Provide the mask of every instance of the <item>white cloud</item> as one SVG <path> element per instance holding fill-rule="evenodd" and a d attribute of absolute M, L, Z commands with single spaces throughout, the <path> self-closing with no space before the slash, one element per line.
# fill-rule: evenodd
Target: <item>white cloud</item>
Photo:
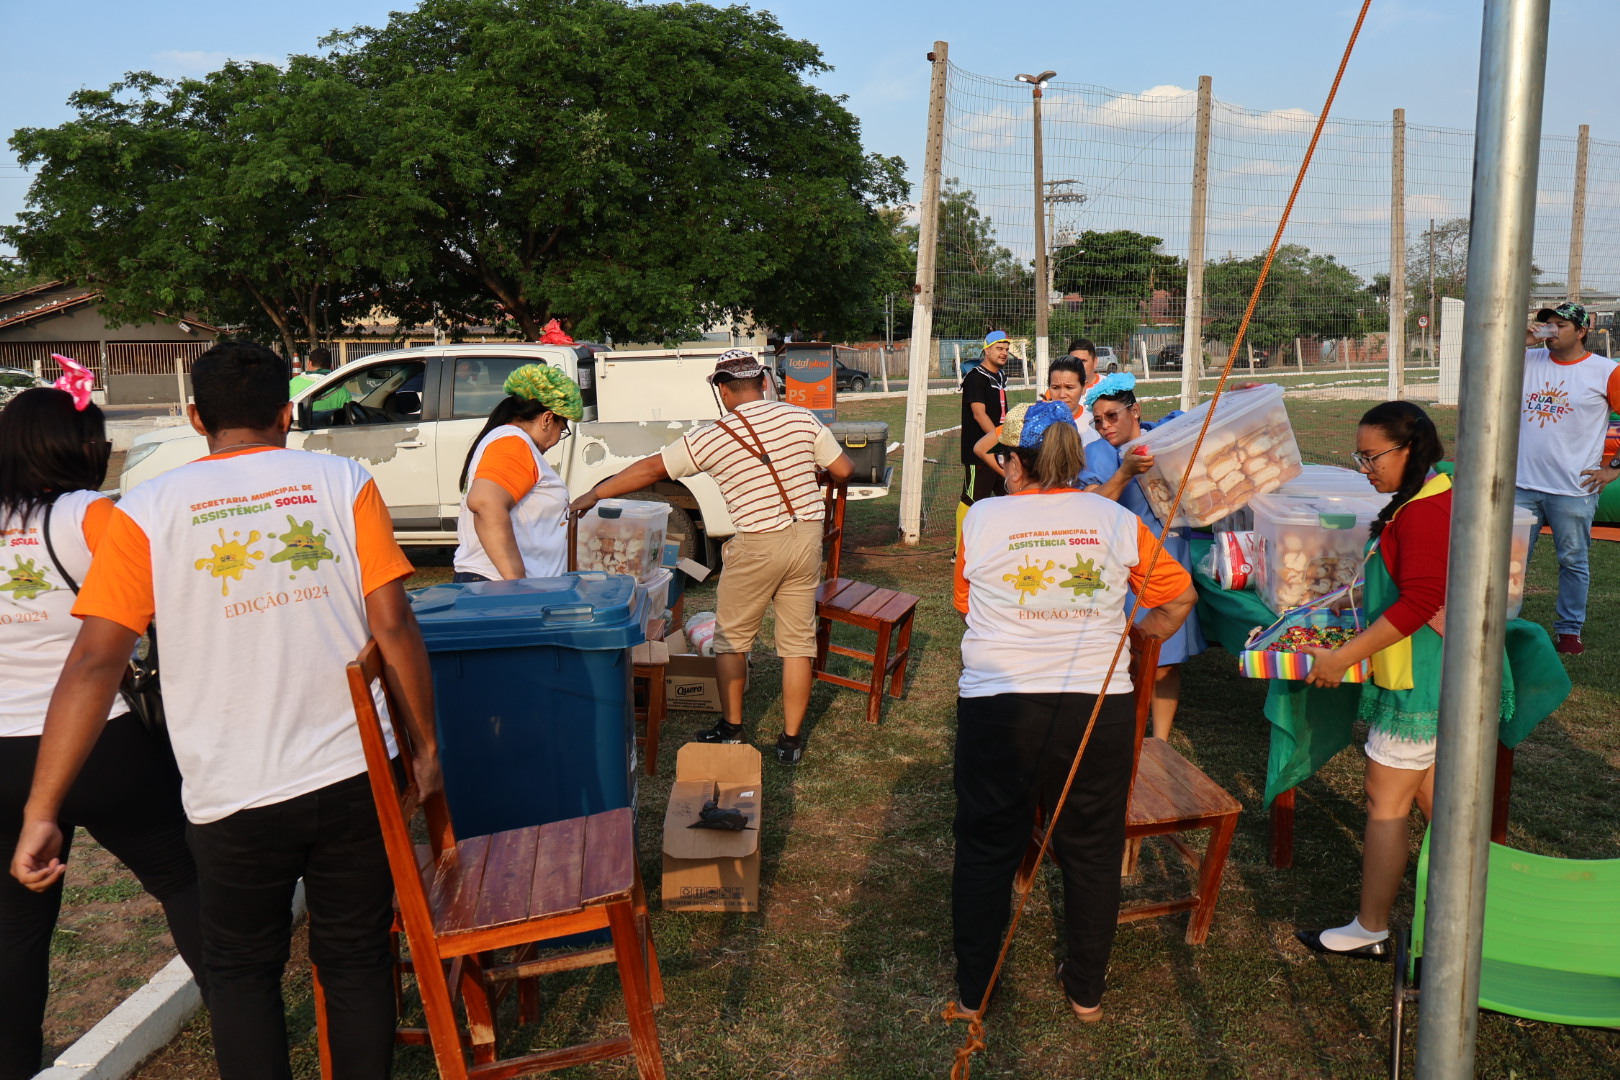
<path fill-rule="evenodd" d="M 249 62 L 280 63 L 279 58 L 259 53 L 234 54 L 221 51 L 191 50 L 165 50 L 153 54 L 152 58 L 156 72 L 161 75 L 180 76 L 200 76 L 219 69 L 229 60 Z"/>

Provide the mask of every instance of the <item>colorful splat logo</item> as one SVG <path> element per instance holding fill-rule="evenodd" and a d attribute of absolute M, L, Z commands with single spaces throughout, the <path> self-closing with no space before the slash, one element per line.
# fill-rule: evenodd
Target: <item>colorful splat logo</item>
<path fill-rule="evenodd" d="M 1556 388 L 1547 382 L 1541 389 L 1529 392 L 1526 396 L 1523 412 L 1528 421 L 1537 423 L 1539 427 L 1544 428 L 1550 423 L 1555 425 L 1574 410 L 1561 382 Z"/>
<path fill-rule="evenodd" d="M 1019 594 L 1019 604 L 1023 605 L 1028 598 L 1043 590 L 1056 579 L 1045 576 L 1045 572 L 1054 568 L 1057 564 L 1050 560 L 1045 562 L 1044 566 L 1038 565 L 1034 559 L 1027 556 L 1031 561 L 1018 567 L 1016 573 L 1003 575 L 1003 580 L 1012 584 L 1013 589 Z"/>
<path fill-rule="evenodd" d="M 269 559 L 274 563 L 289 562 L 292 570 L 304 569 L 317 570 L 321 561 L 325 559 L 340 561 L 338 555 L 331 551 L 327 545 L 328 533 L 324 530 L 316 532 L 312 521 L 306 521 L 301 524 L 290 514 L 286 516 L 290 527 L 280 535 L 269 534 L 269 539 L 277 539 L 286 546 Z"/>
<path fill-rule="evenodd" d="M 1084 559 L 1077 555 L 1075 564 L 1068 569 L 1071 577 L 1058 583 L 1058 587 L 1071 589 L 1076 599 L 1082 595 L 1091 598 L 1098 590 L 1105 590 L 1110 587 L 1102 580 L 1101 572 L 1093 559 Z"/>
<path fill-rule="evenodd" d="M 221 543 L 212 546 L 213 556 L 196 560 L 195 569 L 209 571 L 214 578 L 222 580 L 222 595 L 229 596 L 228 578 L 241 582 L 244 571 L 255 569 L 255 564 L 251 561 L 264 559 L 263 551 L 250 551 L 249 546 L 258 542 L 262 536 L 256 531 L 250 531 L 246 542 L 240 540 L 241 532 L 232 532 L 232 540 L 226 540 L 223 528 L 218 530 Z"/>
<path fill-rule="evenodd" d="M 0 593 L 11 592 L 13 600 L 33 600 L 42 594 L 57 589 L 49 581 L 45 570 L 35 564 L 34 560 L 25 560 L 19 555 L 15 557 L 15 568 L 6 571 L 7 579 L 5 583 L 0 585 Z"/>

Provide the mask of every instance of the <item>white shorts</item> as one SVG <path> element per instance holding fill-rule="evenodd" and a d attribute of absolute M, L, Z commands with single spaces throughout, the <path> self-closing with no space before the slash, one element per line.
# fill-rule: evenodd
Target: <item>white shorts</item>
<path fill-rule="evenodd" d="M 1365 750 L 1367 757 L 1373 761 L 1390 768 L 1414 771 L 1422 771 L 1431 767 L 1435 762 L 1436 740 L 1414 741 L 1397 739 L 1375 728 L 1370 728 L 1368 734 Z"/>

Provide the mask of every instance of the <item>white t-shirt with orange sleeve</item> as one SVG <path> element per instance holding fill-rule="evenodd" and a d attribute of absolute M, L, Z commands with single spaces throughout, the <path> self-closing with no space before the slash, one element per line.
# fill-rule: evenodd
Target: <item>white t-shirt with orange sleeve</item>
<path fill-rule="evenodd" d="M 105 618 L 141 633 L 154 619 L 160 630 L 163 691 L 169 732 L 182 777 L 182 801 L 191 822 L 205 825 L 243 809 L 279 803 L 366 771 L 345 670 L 370 637 L 364 597 L 413 571 L 394 539 L 389 514 L 368 472 L 350 459 L 294 450 L 266 449 L 209 456 L 139 485 L 117 504 L 72 614 Z"/>
<path fill-rule="evenodd" d="M 525 432 L 508 423 L 489 432 L 476 447 L 469 464 L 469 489 L 473 479 L 485 479 L 498 484 L 515 499 L 509 515 L 527 578 L 562 575 L 567 569 L 566 518 L 569 502 L 567 487 Z M 503 577 L 480 542 L 464 493 L 457 525 L 458 545 L 453 562 L 455 572 L 470 572 L 496 581 Z"/>
<path fill-rule="evenodd" d="M 80 623 L 72 617 L 74 583 L 82 583 L 114 507 L 111 501 L 97 492 L 83 490 L 66 493 L 56 499 L 50 515 L 50 546 L 44 542 L 45 510 L 41 508 L 24 521 L 12 516 L 0 522 L 0 737 L 37 736 L 42 733 L 46 712 L 59 675 L 79 632 Z M 108 718 L 129 711 L 121 697 L 115 699 Z M 53 547 L 60 566 L 49 557 Z"/>
<path fill-rule="evenodd" d="M 1531 348 L 1525 354 L 1517 478 L 1517 487 L 1553 494 L 1582 497 L 1589 494 L 1581 474 L 1604 463 L 1603 452 L 1610 412 L 1620 410 L 1620 365 L 1605 357 L 1589 353 L 1581 359 L 1567 364 L 1552 357 L 1547 348 Z"/>
<path fill-rule="evenodd" d="M 955 602 L 967 619 L 958 692 L 964 698 L 1010 693 L 1099 693 L 1125 623 L 1129 591 L 1138 592 L 1145 607 L 1154 608 L 1181 595 L 1191 584 L 1190 574 L 1166 554 L 1158 560 L 1150 580 L 1143 580 L 1156 540 L 1135 514 L 1101 495 L 1066 489 L 977 501 L 965 515 L 957 563 Z M 1107 688 L 1110 695 L 1130 692 L 1133 688 L 1124 655 Z"/>

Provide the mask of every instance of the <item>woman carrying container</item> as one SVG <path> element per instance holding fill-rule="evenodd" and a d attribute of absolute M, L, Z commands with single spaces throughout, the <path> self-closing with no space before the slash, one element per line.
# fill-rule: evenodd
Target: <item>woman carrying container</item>
<path fill-rule="evenodd" d="M 0 843 L 8 853 L 17 847 L 46 713 L 55 685 L 81 628 L 71 609 L 113 507 L 98 491 L 106 476 L 109 453 L 101 411 L 90 400 L 87 372 L 74 389 L 40 388 L 23 391 L 0 412 L 0 599 Z M 175 943 L 195 973 L 202 971 L 196 870 L 186 841 L 178 772 L 166 741 L 149 733 L 121 699 L 114 699 L 106 724 L 60 810 L 64 840 L 59 862 L 66 862 L 74 825 L 83 826 L 102 846 L 121 860 L 164 908 Z M 8 874 L 0 882 L 0 1080 L 30 1077 L 41 1069 L 42 1031 L 48 992 L 50 946 L 62 899 L 62 878 L 37 894 Z"/>
<path fill-rule="evenodd" d="M 1085 458 L 1069 409 L 1057 401 L 1017 406 L 1008 414 L 997 449 L 1010 497 L 977 501 L 965 516 L 955 578 L 955 605 L 965 616 L 954 772 L 957 801 L 952 899 L 959 996 L 953 1011 L 962 1018 L 979 1015 L 1008 916 L 1012 880 L 1028 842 L 1037 807 L 1054 808 L 1126 625 L 1128 597 L 1137 592 L 1149 610 L 1138 624 L 1151 637 L 1169 638 L 1191 612 L 1196 598 L 1188 572 L 1161 554 L 1149 580 L 1146 568 L 1158 543 L 1138 518 L 1116 503 L 1073 486 Z M 1063 922 L 1068 950 L 1057 976 L 1074 1012 L 1081 1020 L 1097 1020 L 1118 913 L 1124 830 L 1135 738 L 1132 682 L 1123 662 L 1108 682 L 1100 714 L 1051 842 L 1064 878 Z"/>
<path fill-rule="evenodd" d="M 1409 857 L 1408 821 L 1414 800 L 1427 818 L 1431 814 L 1452 502 L 1451 477 L 1431 471 L 1444 455 L 1434 423 L 1419 406 L 1402 400 L 1377 405 L 1361 417 L 1352 458 L 1377 492 L 1393 496 L 1373 523 L 1366 556 L 1364 602 L 1370 626 L 1336 650 L 1306 649 L 1315 661 L 1306 683 L 1327 688 L 1339 685 L 1347 669 L 1370 658 L 1373 681 L 1362 684 L 1359 713 L 1369 726 L 1365 786 L 1368 802 L 1359 911 L 1347 925 L 1327 930 L 1296 931 L 1299 941 L 1319 952 L 1378 959 L 1389 956 L 1389 918 Z M 1515 703 L 1511 671 L 1504 663 L 1501 714 L 1511 718 Z"/>
<path fill-rule="evenodd" d="M 468 453 L 460 479 L 464 494 L 457 526 L 458 545 L 454 558 L 454 582 L 548 577 L 565 573 L 568 561 L 566 522 L 569 498 L 565 484 L 542 455 L 570 435 L 569 422 L 582 419 L 583 410 L 579 386 L 565 374 L 545 364 L 528 364 L 514 370 L 503 383 L 506 396 L 496 405 Z"/>
<path fill-rule="evenodd" d="M 1141 519 L 1155 536 L 1162 536 L 1166 551 L 1186 570 L 1191 568 L 1191 542 L 1182 528 L 1165 530 L 1135 479 L 1153 467 L 1154 457 L 1143 449 L 1122 455 L 1120 447 L 1180 413 L 1172 412 L 1158 422 L 1144 422 L 1134 392 L 1135 378 L 1130 372 L 1106 375 L 1084 393 L 1084 405 L 1092 414 L 1091 423 L 1101 438 L 1087 447 L 1087 467 L 1081 478 L 1082 487 L 1115 501 Z M 1161 648 L 1152 709 L 1152 735 L 1168 740 L 1179 704 L 1181 663 L 1207 648 L 1195 612 Z"/>

